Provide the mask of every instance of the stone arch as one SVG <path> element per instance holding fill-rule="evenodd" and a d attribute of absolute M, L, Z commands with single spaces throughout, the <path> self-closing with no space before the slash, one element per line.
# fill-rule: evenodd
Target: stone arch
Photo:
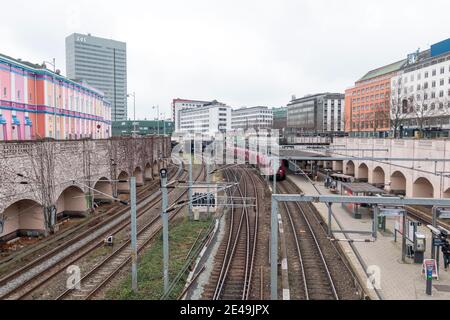
<path fill-rule="evenodd" d="M 137 178 L 136 179 L 136 186 L 142 186 L 144 184 L 143 173 L 142 169 L 139 166 L 135 168 L 133 172 L 133 177 Z"/>
<path fill-rule="evenodd" d="M 434 196 L 434 189 L 432 183 L 427 179 L 423 177 L 420 177 L 414 182 L 412 187 L 413 187 L 412 191 L 413 197 L 429 198 L 433 198 Z"/>
<path fill-rule="evenodd" d="M 2 226 L 0 229 L 0 241 L 8 241 L 20 236 L 30 236 L 42 234 L 45 232 L 45 226 L 44 209 L 42 205 L 34 200 L 26 199 L 22 199 L 13 203 L 6 208 L 1 215 Z"/>
<path fill-rule="evenodd" d="M 153 177 L 152 168 L 151 164 L 147 162 L 146 166 L 145 164 L 144 175 L 144 179 L 148 181 L 149 180 L 153 180 Z"/>
<path fill-rule="evenodd" d="M 372 184 L 383 185 L 384 187 L 385 181 L 385 173 L 383 169 L 379 166 L 378 166 L 374 168 L 372 174 Z"/>
<path fill-rule="evenodd" d="M 345 166 L 345 174 L 347 175 L 354 176 L 355 174 L 355 165 L 353 161 L 351 160 L 347 162 Z"/>
<path fill-rule="evenodd" d="M 63 190 L 60 194 L 57 200 L 56 205 L 57 213 L 57 217 L 76 216 L 83 216 L 88 209 L 86 198 L 86 196 L 82 189 L 77 186 L 72 185 Z"/>
<path fill-rule="evenodd" d="M 368 181 L 368 177 L 369 171 L 368 167 L 365 163 L 361 163 L 358 167 L 358 180 L 363 182 L 367 182 Z"/>
<path fill-rule="evenodd" d="M 154 179 L 158 178 L 159 176 L 159 164 L 157 160 L 155 160 L 153 161 L 152 170 Z"/>
<path fill-rule="evenodd" d="M 117 190 L 118 194 L 129 194 L 130 190 L 129 179 L 129 174 L 125 171 L 121 171 L 119 175 L 118 176 Z"/>
<path fill-rule="evenodd" d="M 390 189 L 392 193 L 401 194 L 405 195 L 406 193 L 406 179 L 405 175 L 401 172 L 399 171 L 395 171 L 395 172 L 391 174 L 390 181 L 391 181 L 390 185 Z"/>
<path fill-rule="evenodd" d="M 450 198 L 450 188 L 448 188 L 443 194 L 443 198 Z"/>
<path fill-rule="evenodd" d="M 109 178 L 104 177 L 100 177 L 102 178 L 98 179 L 94 186 L 93 197 L 94 195 L 94 202 L 98 204 L 107 203 L 111 203 L 112 201 L 111 197 L 113 196 L 113 188 L 112 183 Z M 97 192 L 96 190 L 100 191 L 101 192 Z M 106 196 L 109 195 L 110 197 Z"/>

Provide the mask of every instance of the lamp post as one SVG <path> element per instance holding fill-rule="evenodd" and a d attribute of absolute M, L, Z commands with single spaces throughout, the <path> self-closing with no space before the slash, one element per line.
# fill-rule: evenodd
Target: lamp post
<path fill-rule="evenodd" d="M 56 79 L 56 61 L 54 57 L 52 60 L 54 62 L 45 61 L 43 62 L 44 66 L 46 62 L 47 63 L 53 66 L 54 75 L 53 76 L 53 87 L 54 105 L 54 122 L 53 137 L 56 141 L 56 111 L 57 105 L 56 107 L 57 102 L 56 97 L 56 83 L 55 85 Z"/>
<path fill-rule="evenodd" d="M 134 134 L 136 132 L 135 123 L 136 119 L 135 106 L 136 106 L 135 101 L 136 103 L 135 96 L 135 92 L 127 94 L 127 98 L 128 97 L 132 96 L 133 98 L 133 130 Z"/>
<path fill-rule="evenodd" d="M 152 109 L 157 109 L 157 133 L 159 136 L 159 105 L 155 106 L 153 106 Z"/>

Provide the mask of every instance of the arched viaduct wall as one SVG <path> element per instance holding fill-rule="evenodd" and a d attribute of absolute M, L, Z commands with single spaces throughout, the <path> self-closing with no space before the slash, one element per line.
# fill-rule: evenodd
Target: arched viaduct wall
<path fill-rule="evenodd" d="M 44 225 L 45 216 L 50 216 L 46 213 L 56 209 L 56 214 L 75 212 L 83 212 L 92 207 L 94 197 L 106 198 L 91 190 L 100 180 L 101 191 L 117 196 L 117 180 L 120 172 L 126 172 L 128 176 L 135 175 L 139 183 L 144 183 L 145 179 L 151 179 L 148 169 L 162 157 L 170 157 L 170 137 L 149 136 L 140 138 L 115 138 L 99 140 L 42 141 L 13 143 L 5 142 L 0 144 L 0 238 L 21 228 L 36 229 Z M 36 221 L 37 211 L 42 211 L 41 220 Z M 26 218 L 31 215 L 34 221 Z"/>
<path fill-rule="evenodd" d="M 342 168 L 343 174 L 352 174 L 359 179 L 364 179 L 366 170 L 360 168 L 367 166 L 367 178 L 369 183 L 379 183 L 383 182 L 387 190 L 393 189 L 403 186 L 403 178 L 406 186 L 406 196 L 411 197 L 415 196 L 420 197 L 450 198 L 450 162 L 408 161 L 395 161 L 385 160 L 381 161 L 361 160 L 349 160 L 332 164 L 334 168 Z M 367 151 L 349 151 L 343 150 L 336 151 L 330 156 L 348 156 L 363 157 L 361 156 L 384 158 L 429 158 L 450 159 L 450 141 L 444 140 L 378 139 L 340 138 L 336 138 L 333 143 L 341 149 L 345 149 L 344 145 L 352 149 L 363 149 Z M 384 150 L 374 151 L 378 149 L 386 149 Z"/>

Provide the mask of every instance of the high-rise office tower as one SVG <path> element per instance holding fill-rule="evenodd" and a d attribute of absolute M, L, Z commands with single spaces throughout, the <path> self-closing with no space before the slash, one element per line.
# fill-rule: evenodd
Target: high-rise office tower
<path fill-rule="evenodd" d="M 127 76 L 126 53 L 126 43 L 108 39 L 74 33 L 66 38 L 66 62 L 67 76 L 72 79 L 86 80 L 92 86 L 104 92 L 106 98 L 111 104 L 112 121 L 121 121 L 127 119 Z"/>

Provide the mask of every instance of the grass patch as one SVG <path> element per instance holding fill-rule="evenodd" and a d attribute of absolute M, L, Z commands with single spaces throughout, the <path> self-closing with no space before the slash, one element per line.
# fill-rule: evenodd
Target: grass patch
<path fill-rule="evenodd" d="M 138 264 L 138 292 L 134 293 L 131 289 L 131 274 L 121 283 L 118 286 L 107 291 L 106 295 L 106 299 L 119 300 L 125 299 L 126 300 L 155 300 L 160 299 L 163 293 L 163 260 L 162 233 L 160 232 L 152 246 L 140 257 Z M 180 271 L 186 262 L 185 258 L 195 241 L 201 230 L 200 241 L 206 234 L 208 228 L 211 224 L 211 219 L 200 221 L 190 221 L 186 218 L 169 227 L 169 283 L 173 280 Z M 169 298 L 175 300 L 184 288 L 187 272 L 176 285 Z M 198 240 L 196 247 L 200 244 Z"/>

